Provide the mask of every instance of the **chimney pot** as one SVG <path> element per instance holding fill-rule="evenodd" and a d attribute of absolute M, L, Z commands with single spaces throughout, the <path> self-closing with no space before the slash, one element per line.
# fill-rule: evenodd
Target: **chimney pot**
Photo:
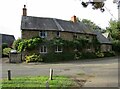
<path fill-rule="evenodd" d="M 73 22 L 77 22 L 77 19 L 75 15 L 71 17 L 71 21 Z"/>
<path fill-rule="evenodd" d="M 27 12 L 26 5 L 24 5 L 23 12 L 23 16 L 27 16 Z"/>

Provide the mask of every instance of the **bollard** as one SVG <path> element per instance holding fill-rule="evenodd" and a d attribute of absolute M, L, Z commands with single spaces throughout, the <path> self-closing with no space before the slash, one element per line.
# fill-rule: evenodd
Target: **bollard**
<path fill-rule="evenodd" d="M 49 89 L 49 84 L 47 80 L 46 83 L 46 89 Z"/>
<path fill-rule="evenodd" d="M 11 80 L 11 70 L 8 70 L 8 80 Z"/>
<path fill-rule="evenodd" d="M 52 80 L 53 73 L 53 69 L 50 68 L 50 75 L 49 80 Z"/>

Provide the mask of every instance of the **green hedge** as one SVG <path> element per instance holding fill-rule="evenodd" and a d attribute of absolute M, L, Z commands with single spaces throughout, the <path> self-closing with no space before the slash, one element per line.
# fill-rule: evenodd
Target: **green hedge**
<path fill-rule="evenodd" d="M 115 56 L 114 52 L 95 52 L 97 53 L 93 52 L 84 52 L 80 53 L 82 52 L 75 53 L 77 54 L 70 52 L 72 53 L 68 52 L 64 52 L 62 53 L 50 53 L 42 55 L 42 58 L 44 62 L 57 62 L 61 61 L 61 62 L 65 61 L 74 60 L 89 59 L 101 58 L 106 57 L 110 57 Z"/>
<path fill-rule="evenodd" d="M 63 61 L 74 60 L 74 53 L 67 52 L 64 52 L 60 53 L 50 53 L 42 55 L 42 58 L 44 62 L 56 62 Z"/>
<path fill-rule="evenodd" d="M 97 58 L 96 54 L 93 52 L 85 52 L 81 53 L 81 54 L 79 58 L 80 59 L 92 59 Z"/>
<path fill-rule="evenodd" d="M 112 52 L 95 52 L 97 53 L 91 52 L 84 52 L 80 53 L 82 52 L 77 52 L 76 54 L 72 52 L 66 52 L 58 53 L 54 53 L 40 54 L 41 55 L 34 54 L 27 56 L 26 55 L 26 60 L 27 64 L 29 62 L 42 62 L 40 61 L 47 62 L 60 62 L 74 60 L 88 59 L 92 59 L 106 57 L 110 57 L 114 56 L 114 52 L 110 51 Z"/>

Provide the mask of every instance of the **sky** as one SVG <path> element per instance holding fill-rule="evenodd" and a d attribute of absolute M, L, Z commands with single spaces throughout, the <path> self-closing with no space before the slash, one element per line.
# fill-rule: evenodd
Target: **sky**
<path fill-rule="evenodd" d="M 102 28 L 105 28 L 109 26 L 109 23 L 110 19 L 116 20 L 118 19 L 118 15 L 117 4 L 115 4 L 114 5 L 113 0 L 106 0 L 105 3 L 105 12 L 102 13 L 100 10 L 93 10 L 91 5 L 90 4 L 87 8 L 83 8 L 83 6 L 81 4 L 82 0 L 5 0 L 1 0 L 0 3 L 0 12 L 1 10 L 0 17 L 0 33 L 5 34 L 7 34 L 14 35 L 17 40 L 20 36 L 21 38 L 21 29 L 20 29 L 22 13 L 22 9 L 24 5 L 25 4 L 26 4 L 27 10 L 27 14 L 28 16 L 45 17 L 56 18 L 66 20 L 70 20 L 73 15 L 75 15 L 80 19 L 88 19 L 92 21 L 96 24 Z M 88 0 L 83 0 L 84 1 L 90 1 Z"/>

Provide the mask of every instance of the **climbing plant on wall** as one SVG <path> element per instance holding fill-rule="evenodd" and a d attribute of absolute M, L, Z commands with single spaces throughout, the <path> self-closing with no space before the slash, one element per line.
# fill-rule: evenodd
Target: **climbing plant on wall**
<path fill-rule="evenodd" d="M 38 46 L 41 42 L 42 44 L 43 39 L 41 38 L 34 38 L 30 39 L 27 39 L 29 40 L 25 39 L 19 43 L 18 47 L 17 48 L 18 52 L 21 52 L 27 50 L 31 50 Z"/>

